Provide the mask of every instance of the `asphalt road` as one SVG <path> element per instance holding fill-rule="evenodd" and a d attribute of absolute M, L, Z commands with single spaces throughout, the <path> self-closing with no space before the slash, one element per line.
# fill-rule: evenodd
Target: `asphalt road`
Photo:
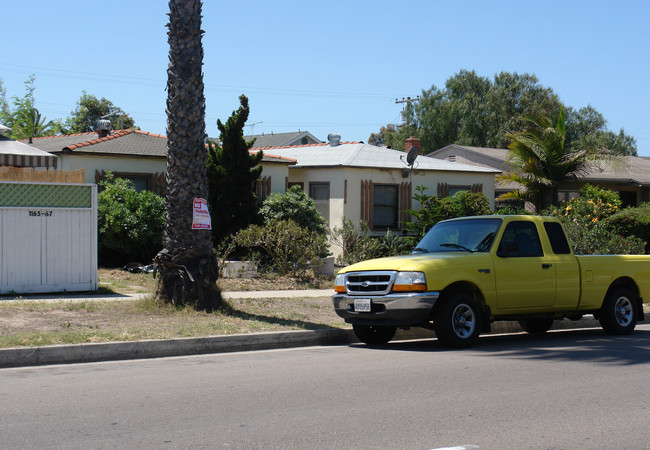
<path fill-rule="evenodd" d="M 599 329 L 558 330 L 539 337 L 524 334 L 482 337 L 478 348 L 456 351 L 442 349 L 436 341 L 397 342 L 380 349 L 363 346 L 317 347 L 146 360 L 4 369 L 0 370 L 0 448 L 10 448 L 336 448 L 427 449 L 458 446 L 483 449 L 650 448 L 650 325 L 643 324 L 629 337 L 609 337 Z"/>

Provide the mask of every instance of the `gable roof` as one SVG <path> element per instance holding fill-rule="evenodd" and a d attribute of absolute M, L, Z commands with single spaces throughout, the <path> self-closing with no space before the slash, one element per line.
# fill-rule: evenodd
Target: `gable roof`
<path fill-rule="evenodd" d="M 96 132 L 92 132 L 33 138 L 33 143 L 29 145 L 36 149 L 42 150 L 58 156 L 77 154 L 105 156 L 123 156 L 157 158 L 167 158 L 167 136 L 151 133 L 145 131 L 128 129 L 130 130 L 117 130 L 104 137 L 100 137 Z M 287 159 L 280 156 L 264 154 L 262 162 L 293 164 L 295 160 Z M 257 149 L 249 153 L 257 153 Z"/>
<path fill-rule="evenodd" d="M 283 147 L 295 145 L 306 145 L 320 143 L 323 142 L 307 131 L 299 131 L 298 132 L 272 133 L 268 134 L 266 133 L 244 136 L 245 141 L 249 143 L 254 140 L 253 146 L 250 148 L 255 149 L 273 147 Z M 218 145 L 222 145 L 220 138 L 208 138 L 208 139 L 217 143 Z"/>
<path fill-rule="evenodd" d="M 405 159 L 406 155 L 404 152 L 385 148 L 359 142 L 342 142 L 338 145 L 332 146 L 328 143 L 279 147 L 265 147 L 258 149 L 265 152 L 269 152 L 283 157 L 295 159 L 298 163 L 290 168 L 341 167 L 396 169 L 408 169 Z M 416 160 L 412 170 L 464 172 L 470 172 L 496 174 L 500 171 L 489 168 L 484 168 L 466 164 L 459 164 L 420 155 Z"/>
<path fill-rule="evenodd" d="M 75 134 L 33 138 L 33 146 L 57 155 L 73 153 L 78 154 L 88 154 L 122 156 L 132 156 L 166 158 L 167 137 L 159 134 L 155 134 L 139 130 L 117 130 L 104 137 L 100 137 L 96 132 L 81 133 Z"/>
<path fill-rule="evenodd" d="M 243 136 L 248 143 L 254 139 L 255 141 L 252 148 L 277 147 L 283 147 L 297 145 L 306 145 L 318 143 L 322 142 L 307 131 L 299 132 L 274 133 L 268 134 L 264 133 L 262 134 Z"/>
<path fill-rule="evenodd" d="M 499 168 L 504 166 L 504 162 L 507 160 L 508 154 L 508 149 L 486 148 L 469 146 L 465 146 L 454 144 L 452 144 L 427 154 L 426 156 L 433 157 L 435 158 L 438 154 L 445 152 L 447 153 L 451 150 L 457 150 L 466 155 L 469 153 L 486 157 L 491 160 L 491 163 L 485 164 L 481 164 L 477 163 L 478 165 L 485 166 L 489 165 L 490 167 Z"/>

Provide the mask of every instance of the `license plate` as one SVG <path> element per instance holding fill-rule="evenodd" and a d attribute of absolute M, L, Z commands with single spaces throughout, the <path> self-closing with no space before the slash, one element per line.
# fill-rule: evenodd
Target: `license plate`
<path fill-rule="evenodd" d="M 359 299 L 354 299 L 354 311 L 357 312 L 371 312 L 371 300 L 368 298 L 357 298 Z"/>

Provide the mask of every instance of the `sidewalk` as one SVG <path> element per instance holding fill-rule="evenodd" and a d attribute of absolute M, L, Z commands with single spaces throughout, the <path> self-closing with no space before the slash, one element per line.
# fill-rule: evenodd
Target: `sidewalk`
<path fill-rule="evenodd" d="M 311 346 L 322 345 L 347 345 L 359 342 L 351 329 L 324 329 L 320 330 L 269 332 L 174 339 L 82 344 L 0 349 L 0 368 L 56 364 L 80 363 L 179 356 Z M 40 295 L 6 299 L 0 299 L 0 302 L 16 302 L 37 301 L 46 302 L 121 301 L 149 294 L 119 295 L 89 295 Z M 296 290 L 294 291 L 255 291 L 223 292 L 225 298 L 320 297 L 332 295 L 332 290 Z M 555 322 L 552 329 L 600 328 L 600 323 L 591 316 L 586 316 L 579 321 L 564 320 Z M 398 330 L 394 340 L 427 339 L 436 338 L 432 330 L 415 328 L 410 330 Z M 492 334 L 523 332 L 516 322 L 494 322 L 492 326 Z M 643 323 L 650 323 L 650 304 L 645 304 L 644 308 L 646 319 Z"/>

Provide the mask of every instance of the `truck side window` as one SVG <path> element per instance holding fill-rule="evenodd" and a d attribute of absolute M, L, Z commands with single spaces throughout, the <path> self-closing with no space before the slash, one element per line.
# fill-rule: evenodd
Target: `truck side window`
<path fill-rule="evenodd" d="M 543 255 L 541 244 L 537 230 L 534 223 L 521 221 L 523 222 L 510 222 L 507 226 L 502 237 L 499 247 L 497 251 L 497 256 L 504 257 L 539 257 Z"/>
<path fill-rule="evenodd" d="M 544 227 L 549 239 L 552 249 L 555 254 L 570 254 L 570 247 L 562 227 L 560 223 L 554 222 L 545 222 Z"/>

